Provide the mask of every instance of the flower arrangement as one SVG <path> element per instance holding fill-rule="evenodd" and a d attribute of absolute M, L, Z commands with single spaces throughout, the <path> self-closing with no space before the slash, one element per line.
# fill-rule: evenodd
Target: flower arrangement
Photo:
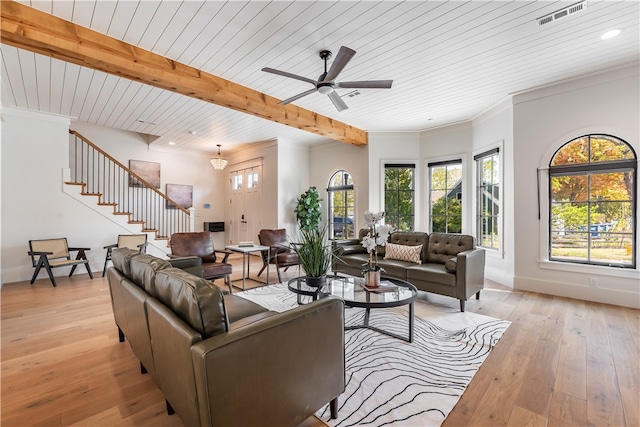
<path fill-rule="evenodd" d="M 364 214 L 366 224 L 369 228 L 369 232 L 363 238 L 361 242 L 363 246 L 369 254 L 369 261 L 363 265 L 363 273 L 370 271 L 380 271 L 381 269 L 377 262 L 377 246 L 385 246 L 390 234 L 393 230 L 393 228 L 384 224 L 376 224 L 384 218 L 384 212 L 373 213 L 367 209 Z"/>

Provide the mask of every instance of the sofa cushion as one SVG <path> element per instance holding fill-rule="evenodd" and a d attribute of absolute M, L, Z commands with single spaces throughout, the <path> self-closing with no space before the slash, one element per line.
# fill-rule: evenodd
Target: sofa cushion
<path fill-rule="evenodd" d="M 172 268 L 172 265 L 167 261 L 151 255 L 145 254 L 139 256 L 133 257 L 130 262 L 131 276 L 133 283 L 142 288 L 151 296 L 155 296 L 155 278 L 157 272 L 165 269 Z"/>
<path fill-rule="evenodd" d="M 426 263 L 428 264 L 417 265 L 407 268 L 406 273 L 406 279 L 408 282 L 416 284 L 417 287 L 420 288 L 418 284 L 420 281 L 433 283 L 455 287 L 456 285 L 456 275 L 447 272 L 445 268 L 444 264 L 432 263 Z"/>
<path fill-rule="evenodd" d="M 423 245 L 401 245 L 389 243 L 386 246 L 385 256 L 384 259 L 390 259 L 410 262 L 418 264 L 421 264 L 421 260 L 420 256 L 422 251 Z"/>
<path fill-rule="evenodd" d="M 366 253 L 366 251 L 364 247 L 360 244 L 354 244 L 352 245 L 343 245 L 338 248 L 340 248 L 340 252 L 337 256 L 346 255 L 357 254 L 362 253 Z"/>
<path fill-rule="evenodd" d="M 228 320 L 230 324 L 234 323 L 243 318 L 249 317 L 254 315 L 268 312 L 268 310 L 262 306 L 246 299 L 235 295 L 228 294 L 223 297 Z"/>
<path fill-rule="evenodd" d="M 112 260 L 113 266 L 128 278 L 131 278 L 130 260 L 136 256 L 140 256 L 141 254 L 139 250 L 137 250 L 126 248 L 117 248 L 112 251 Z"/>
<path fill-rule="evenodd" d="M 387 277 L 398 278 L 404 280 L 406 279 L 406 269 L 411 266 L 416 265 L 415 263 L 411 263 L 406 261 L 393 260 L 389 259 L 383 259 L 379 260 L 378 264 L 382 269 L 381 275 Z"/>
<path fill-rule="evenodd" d="M 225 310 L 223 295 L 220 289 L 208 281 L 176 268 L 169 268 L 156 273 L 155 288 L 156 298 L 169 308 L 192 328 L 202 335 L 203 339 L 228 331 L 228 321 Z"/>
<path fill-rule="evenodd" d="M 475 241 L 474 237 L 468 235 L 437 233 L 432 233 L 429 237 L 427 261 L 445 264 L 447 261 L 461 252 L 473 249 L 475 248 Z"/>

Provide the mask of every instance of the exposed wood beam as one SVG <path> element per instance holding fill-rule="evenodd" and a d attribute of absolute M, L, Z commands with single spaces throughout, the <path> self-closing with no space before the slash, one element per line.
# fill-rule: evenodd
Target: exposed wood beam
<path fill-rule="evenodd" d="M 278 99 L 140 48 L 13 1 L 3 1 L 0 9 L 1 19 L 1 42 L 12 46 L 157 87 L 317 134 L 336 140 L 356 145 L 367 145 L 367 135 L 365 131 L 291 104 L 279 106 Z"/>

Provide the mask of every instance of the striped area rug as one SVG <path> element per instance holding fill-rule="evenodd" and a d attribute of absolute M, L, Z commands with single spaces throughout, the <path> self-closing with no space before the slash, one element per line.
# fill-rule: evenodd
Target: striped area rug
<path fill-rule="evenodd" d="M 345 392 L 339 397 L 338 420 L 330 420 L 328 406 L 318 411 L 317 416 L 329 425 L 338 427 L 359 426 L 439 426 L 453 408 L 481 365 L 511 322 L 467 312 L 462 313 L 451 308 L 435 306 L 422 301 L 415 301 L 414 343 L 409 343 L 365 329 L 345 331 L 346 377 L 347 383 Z M 236 294 L 275 311 L 285 311 L 296 306 L 296 295 L 287 290 L 286 283 L 249 290 Z M 371 310 L 370 324 L 406 337 L 408 332 L 408 307 L 392 309 Z M 363 324 L 364 309 L 346 308 L 345 325 Z"/>

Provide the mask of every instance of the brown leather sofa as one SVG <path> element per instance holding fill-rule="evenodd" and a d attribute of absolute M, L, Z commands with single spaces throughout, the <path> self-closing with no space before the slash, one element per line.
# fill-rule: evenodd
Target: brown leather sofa
<path fill-rule="evenodd" d="M 213 242 L 210 232 L 184 232 L 182 233 L 172 233 L 170 240 L 170 245 L 172 253 L 169 257 L 174 257 L 197 256 L 201 258 L 203 271 L 202 277 L 208 280 L 214 280 L 218 278 L 223 278 L 231 294 L 233 291 L 230 276 L 232 272 L 232 265 L 227 262 L 228 257 L 232 252 L 224 250 L 215 250 Z"/>
<path fill-rule="evenodd" d="M 281 313 L 272 312 L 243 298 L 224 292 L 210 282 L 171 265 L 167 261 L 127 249 L 118 249 L 113 252 L 113 265 L 107 272 L 116 322 L 128 339 L 134 352 L 153 377 L 166 398 L 168 410 L 177 414 L 186 426 L 259 426 L 296 426 L 330 401 L 333 417 L 337 416 L 337 398 L 345 390 L 344 334 L 344 302 L 331 296 Z"/>
<path fill-rule="evenodd" d="M 468 235 L 441 233 L 407 232 L 395 232 L 390 235 L 388 243 L 399 245 L 422 246 L 419 256 L 419 263 L 395 259 L 385 259 L 386 247 L 378 247 L 378 263 L 384 271 L 381 275 L 408 281 L 419 290 L 452 297 L 460 300 L 460 310 L 464 312 L 466 300 L 475 295 L 478 300 L 484 285 L 485 249 L 476 247 L 475 238 Z M 337 240 L 333 242 L 334 249 L 339 257 L 333 262 L 333 271 L 361 277 L 363 265 L 368 262 L 369 255 L 360 242 L 369 230 L 361 229 L 359 235 L 359 239 Z"/>

